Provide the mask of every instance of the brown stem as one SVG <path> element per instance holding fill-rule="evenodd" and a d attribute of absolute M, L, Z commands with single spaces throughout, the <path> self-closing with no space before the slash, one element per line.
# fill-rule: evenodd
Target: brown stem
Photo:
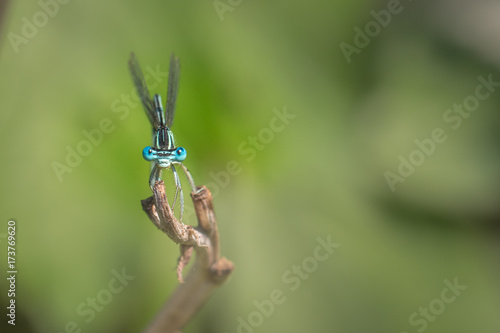
<path fill-rule="evenodd" d="M 178 333 L 194 316 L 207 300 L 213 291 L 228 278 L 234 267 L 233 263 L 220 255 L 219 238 L 216 219 L 214 213 L 211 193 L 205 186 L 197 187 L 195 192 L 191 193 L 198 222 L 198 226 L 194 228 L 178 221 L 173 214 L 166 197 L 163 181 L 156 183 L 153 189 L 155 195 L 142 201 L 143 208 L 152 222 L 175 242 L 181 244 L 181 254 L 178 265 L 178 277 L 182 283 L 182 271 L 191 257 L 192 250 L 196 251 L 196 260 L 186 278 L 184 283 L 180 284 L 159 312 L 156 317 L 143 332 L 148 333 Z"/>

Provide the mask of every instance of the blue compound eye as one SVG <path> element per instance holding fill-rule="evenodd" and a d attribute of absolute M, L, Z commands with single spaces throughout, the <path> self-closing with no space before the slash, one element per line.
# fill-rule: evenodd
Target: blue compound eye
<path fill-rule="evenodd" d="M 156 159 L 157 158 L 157 154 L 155 150 L 152 147 L 148 146 L 144 148 L 142 152 L 143 158 L 148 161 L 152 161 Z"/>
<path fill-rule="evenodd" d="M 186 158 L 187 154 L 186 150 L 182 147 L 178 147 L 175 152 L 175 159 L 178 161 L 182 161 Z"/>

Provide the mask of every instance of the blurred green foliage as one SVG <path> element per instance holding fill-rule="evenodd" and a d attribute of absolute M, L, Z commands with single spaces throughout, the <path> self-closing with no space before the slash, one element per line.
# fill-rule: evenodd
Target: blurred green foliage
<path fill-rule="evenodd" d="M 143 66 L 166 72 L 171 51 L 181 58 L 180 92 L 173 129 L 177 142 L 189 151 L 185 163 L 199 184 L 209 184 L 214 193 L 223 253 L 237 265 L 230 281 L 216 292 L 185 332 L 245 332 L 242 321 L 255 332 L 499 332 L 499 160 L 498 111 L 500 92 L 493 92 L 455 131 L 443 119 L 444 112 L 474 93 L 478 76 L 500 78 L 496 67 L 466 47 L 458 45 L 428 21 L 428 2 L 404 3 L 405 8 L 347 63 L 339 44 L 343 42 L 353 44 L 354 29 L 374 20 L 369 11 L 387 9 L 387 2 L 295 1 L 235 1 L 220 14 L 211 2 L 72 1 L 58 6 L 57 12 L 20 44 L 12 40 L 42 8 L 38 2 L 12 2 L 4 16 L 0 54 L 0 121 L 2 128 L 1 201 L 2 220 L 16 219 L 18 227 L 18 332 L 61 332 L 72 321 L 84 332 L 138 332 L 146 325 L 176 286 L 177 246 L 153 226 L 140 208 L 140 200 L 149 196 L 149 165 L 141 157 L 141 149 L 150 143 L 150 126 L 140 105 L 127 105 L 122 98 L 134 91 L 126 63 L 133 50 Z M 448 138 L 392 192 L 383 174 L 387 171 L 397 173 L 400 155 L 407 158 L 417 147 L 414 141 L 429 138 L 433 129 L 442 127 Z M 113 128 L 59 181 L 52 163 L 66 164 L 67 148 L 76 149 L 87 139 L 84 132 L 98 129 L 106 118 Z M 102 298 L 114 273 L 123 269 L 135 278 L 92 316 L 88 298 Z M 451 303 L 439 303 L 446 282 L 456 279 L 468 288 Z M 319 237 L 341 245 L 323 261 L 313 260 Z M 284 302 L 259 310 L 277 289 L 283 292 Z M 294 116 L 276 132 L 276 111 Z M 424 320 L 419 309 L 431 306 L 438 315 Z M 239 166 L 237 175 L 227 177 L 228 163 Z M 166 79 L 152 93 L 166 94 Z M 2 320 L 0 327 L 15 331 Z"/>

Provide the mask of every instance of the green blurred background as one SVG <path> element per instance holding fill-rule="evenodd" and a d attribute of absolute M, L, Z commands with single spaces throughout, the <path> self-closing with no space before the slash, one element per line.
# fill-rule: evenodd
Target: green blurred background
<path fill-rule="evenodd" d="M 44 0 L 40 2 L 13 2 L 2 11 L 0 58 L 1 179 L 2 247 L 5 252 L 8 219 L 17 220 L 17 327 L 8 326 L 2 311 L 1 332 L 63 332 L 72 321 L 83 332 L 138 332 L 145 327 L 177 285 L 175 269 L 179 248 L 152 225 L 140 207 L 140 200 L 149 196 L 149 165 L 141 157 L 141 149 L 150 142 L 150 126 L 140 104 L 127 105 L 122 98 L 134 92 L 126 61 L 134 50 L 143 67 L 167 72 L 170 52 L 177 53 L 182 68 L 174 131 L 177 142 L 188 150 L 187 165 L 198 184 L 208 184 L 214 193 L 223 253 L 237 266 L 230 280 L 214 295 L 184 332 L 471 332 L 494 333 L 500 332 L 499 241 L 500 155 L 499 124 L 500 92 L 494 92 L 454 130 L 443 118 L 446 111 L 475 92 L 479 75 L 500 82 L 500 26 L 497 21 L 500 6 L 488 1 L 402 1 L 398 8 L 396 1 L 317 1 L 310 3 L 295 1 L 147 1 L 71 1 L 66 3 Z M 397 173 L 400 155 L 406 159 L 418 148 L 414 141 L 428 139 L 435 128 L 442 128 L 448 137 L 404 182 L 398 182 L 392 192 L 383 173 Z M 74 150 L 86 140 L 84 132 L 99 128 L 104 118 L 112 128 L 82 161 L 58 178 L 52 164 L 66 164 L 67 146 Z M 346 58 L 340 45 L 355 43 L 356 27 L 364 31 L 367 23 L 372 29 L 369 43 Z M 104 299 L 113 270 L 135 277 L 111 299 Z M 319 238 L 340 244 L 323 262 L 313 259 Z M 275 289 L 283 291 L 284 302 L 259 310 Z M 91 297 L 106 301 L 93 315 L 81 315 Z M 397 12 L 378 29 L 373 15 L 389 8 Z M 466 286 L 451 302 L 446 280 Z M 290 116 L 286 124 L 272 119 L 286 110 Z M 7 301 L 5 279 L 0 280 L 2 305 Z M 239 165 L 238 174 L 227 176 L 228 163 Z M 165 102 L 165 79 L 151 93 L 161 93 Z M 254 154 L 246 151 L 252 144 L 252 137 L 258 138 Z M 2 254 L 1 269 L 6 272 L 6 255 Z M 40 25 L 30 31 L 26 21 Z M 420 312 L 431 307 L 427 317 Z"/>

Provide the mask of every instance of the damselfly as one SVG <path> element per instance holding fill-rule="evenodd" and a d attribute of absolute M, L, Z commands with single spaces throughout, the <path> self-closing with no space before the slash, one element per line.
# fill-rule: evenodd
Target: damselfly
<path fill-rule="evenodd" d="M 138 61 L 134 53 L 132 53 L 129 62 L 129 68 L 139 97 L 152 126 L 152 146 L 148 146 L 143 149 L 142 153 L 145 160 L 152 162 L 152 168 L 149 181 L 151 190 L 156 182 L 161 180 L 161 173 L 163 169 L 170 169 L 174 178 L 175 192 L 172 208 L 174 207 L 178 197 L 180 202 L 180 218 L 181 222 L 184 209 L 184 200 L 180 178 L 174 165 L 179 165 L 184 172 L 194 192 L 195 186 L 193 179 L 188 170 L 181 162 L 187 157 L 186 149 L 176 146 L 171 128 L 175 112 L 179 82 L 180 70 L 180 63 L 178 58 L 172 53 L 170 60 L 170 68 L 168 78 L 167 100 L 164 114 L 160 95 L 155 94 L 153 99 L 151 99 L 147 84 Z"/>

